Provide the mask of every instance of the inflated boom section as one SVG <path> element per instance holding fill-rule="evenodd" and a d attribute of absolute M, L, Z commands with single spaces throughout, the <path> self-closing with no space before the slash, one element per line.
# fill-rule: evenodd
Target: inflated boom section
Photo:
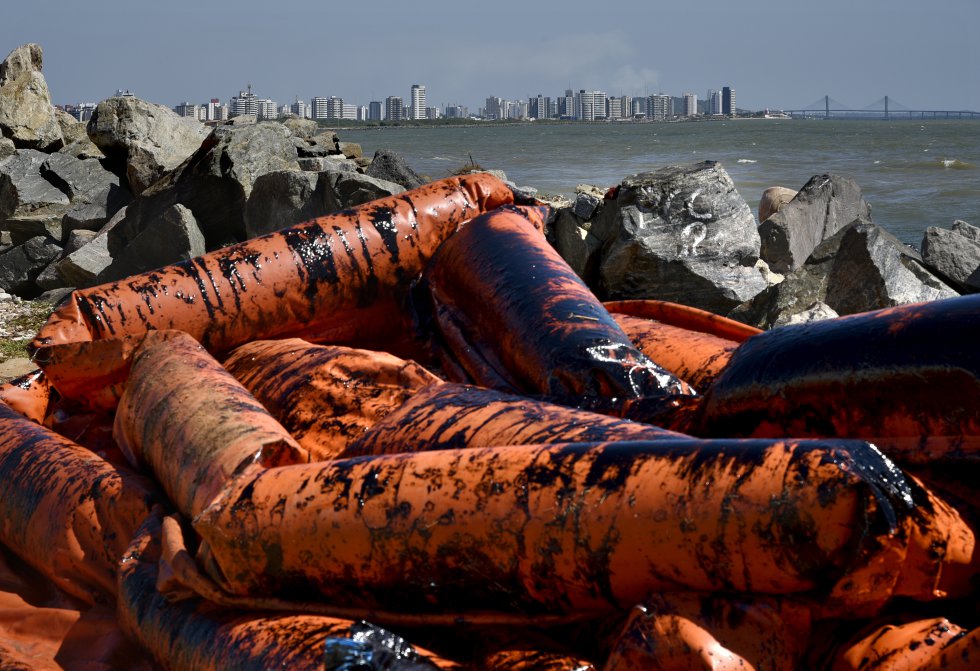
<path fill-rule="evenodd" d="M 210 503 L 232 477 L 251 465 L 268 467 L 309 462 L 309 455 L 245 388 L 190 336 L 178 331 L 154 331 L 145 336 L 141 349 L 137 351 L 129 380 L 115 416 L 113 435 L 120 447 L 134 463 L 148 465 L 180 512 L 193 518 Z"/>
<path fill-rule="evenodd" d="M 443 244 L 426 273 L 439 330 L 446 343 L 445 369 L 461 371 L 466 377 L 455 380 L 510 392 L 546 395 L 562 403 L 577 405 L 588 399 L 629 398 L 685 392 L 685 384 L 640 353 L 593 294 L 529 221 L 535 214 L 534 208 L 504 208 L 473 220 Z"/>
<path fill-rule="evenodd" d="M 67 593 L 88 603 L 112 603 L 116 587 L 116 565 L 130 539 L 154 505 L 164 498 L 152 483 L 140 476 L 118 469 L 94 453 L 22 416 L 0 402 L 0 481 L 5 484 L 0 499 L 0 541 Z"/>
<path fill-rule="evenodd" d="M 425 387 L 355 440 L 341 456 L 381 455 L 432 450 L 575 442 L 604 442 L 620 440 L 652 440 L 685 438 L 686 436 L 650 425 L 633 422 L 468 385 L 447 383 Z"/>
<path fill-rule="evenodd" d="M 906 477 L 871 445 L 853 441 L 677 441 L 508 447 L 426 452 L 276 468 L 238 478 L 194 521 L 211 576 L 232 594 L 319 595 L 329 603 L 421 612 L 482 609 L 539 613 L 605 612 L 635 604 L 659 591 L 731 591 L 764 594 L 815 594 L 824 613 L 855 613 L 878 608 L 894 594 L 928 599 L 965 590 L 952 576 L 972 559 L 974 536 L 957 514 Z"/>
<path fill-rule="evenodd" d="M 788 436 L 819 437 L 845 436 L 870 440 L 897 461 L 926 463 L 941 459 L 980 459 L 980 308 L 980 294 L 935 302 L 903 306 L 836 319 L 777 329 L 749 339 L 740 346 L 704 398 L 697 435 L 763 437 Z"/>
<path fill-rule="evenodd" d="M 401 359 L 387 353 L 337 346 L 313 345 L 299 338 L 273 341 L 255 341 L 234 350 L 223 366 L 248 389 L 311 455 L 312 460 L 321 461 L 338 456 L 365 431 L 403 404 L 422 388 L 442 383 L 440 379 L 417 363 Z"/>
<path fill-rule="evenodd" d="M 211 252 L 200 257 L 112 283 L 74 292 L 69 302 L 55 312 L 30 345 L 35 358 L 62 394 L 81 397 L 97 387 L 94 382 L 117 383 L 125 372 L 111 376 L 103 369 L 113 355 L 100 354 L 104 347 L 119 350 L 118 341 L 156 329 L 177 329 L 189 333 L 210 351 L 220 353 L 255 339 L 294 336 L 316 341 L 340 343 L 381 341 L 398 333 L 398 297 L 420 273 L 436 249 L 463 221 L 513 201 L 512 193 L 503 182 L 485 173 L 441 180 L 413 190 Z M 102 369 L 100 377 L 90 384 L 85 375 Z M 97 358 L 101 365 L 85 367 L 85 359 Z"/>

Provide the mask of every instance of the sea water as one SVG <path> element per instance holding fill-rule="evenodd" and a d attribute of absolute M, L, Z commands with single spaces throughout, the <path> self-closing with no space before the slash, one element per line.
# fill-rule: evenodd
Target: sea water
<path fill-rule="evenodd" d="M 576 185 L 584 183 L 607 187 L 619 183 L 625 176 L 669 166 L 708 160 L 720 161 L 754 212 L 764 189 L 776 185 L 799 189 L 814 175 L 836 173 L 855 180 L 872 208 L 872 219 L 904 241 L 918 247 L 928 226 L 949 227 L 956 218 L 980 225 L 980 121 L 958 120 L 829 120 L 741 119 L 675 123 L 569 123 L 485 124 L 461 127 L 386 128 L 338 131 L 342 140 L 361 143 L 367 157 L 382 147 L 397 152 L 419 173 L 437 180 L 472 160 L 484 167 L 504 170 L 512 181 L 548 194 L 573 195 Z"/>

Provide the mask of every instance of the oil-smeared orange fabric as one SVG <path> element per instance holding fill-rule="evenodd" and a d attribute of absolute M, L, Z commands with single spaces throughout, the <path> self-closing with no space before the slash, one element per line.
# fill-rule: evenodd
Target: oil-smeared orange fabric
<path fill-rule="evenodd" d="M 340 455 L 352 442 L 427 385 L 439 385 L 442 380 L 414 361 L 403 360 L 387 353 L 337 346 L 314 345 L 298 338 L 273 341 L 256 341 L 235 349 L 224 363 L 225 368 L 248 389 L 310 454 L 313 461 L 323 461 Z"/>

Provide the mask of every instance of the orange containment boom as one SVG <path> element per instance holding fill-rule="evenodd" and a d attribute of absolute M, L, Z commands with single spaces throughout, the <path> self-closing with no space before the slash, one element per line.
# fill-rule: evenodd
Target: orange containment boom
<path fill-rule="evenodd" d="M 88 603 L 111 603 L 115 593 L 116 565 L 130 539 L 156 502 L 162 498 L 152 483 L 137 475 L 118 469 L 94 453 L 22 416 L 0 402 L 0 480 L 4 485 L 0 501 L 0 542 L 38 570 L 65 592 Z"/>
<path fill-rule="evenodd" d="M 252 342 L 234 350 L 223 366 L 248 389 L 311 455 L 312 460 L 321 461 L 336 457 L 366 430 L 395 410 L 419 390 L 430 385 L 439 385 L 442 381 L 416 362 L 400 359 L 388 353 L 337 346 L 315 345 L 299 339 Z"/>
<path fill-rule="evenodd" d="M 896 461 L 920 464 L 943 460 L 980 459 L 980 325 L 980 294 L 927 303 L 909 305 L 769 331 L 743 343 L 703 398 L 696 435 L 723 437 L 846 437 L 870 440 Z"/>
<path fill-rule="evenodd" d="M 309 455 L 243 386 L 199 344 L 186 334 L 178 331 L 155 331 L 147 334 L 135 356 L 130 376 L 116 414 L 113 434 L 120 447 L 135 464 L 148 464 L 180 513 L 192 518 L 206 507 L 232 477 L 250 466 L 268 467 L 309 462 Z"/>
<path fill-rule="evenodd" d="M 425 387 L 360 436 L 341 456 L 348 457 L 434 450 L 533 444 L 675 439 L 688 437 L 656 427 L 477 387 L 452 383 Z"/>
<path fill-rule="evenodd" d="M 531 222 L 542 215 L 534 208 L 505 208 L 475 219 L 444 243 L 426 271 L 435 317 L 445 345 L 443 366 L 456 382 L 469 382 L 503 391 L 547 396 L 563 404 L 578 405 L 601 399 L 658 396 L 686 391 L 682 382 L 655 364 L 635 348 L 604 307 Z"/>
<path fill-rule="evenodd" d="M 237 479 L 194 521 L 208 572 L 229 594 L 318 594 L 330 603 L 426 613 L 479 609 L 529 613 L 602 613 L 629 607 L 660 591 L 714 591 L 814 595 L 826 614 L 873 612 L 895 594 L 924 600 L 963 593 L 972 570 L 973 534 L 957 514 L 903 474 L 871 445 L 855 441 L 666 441 L 530 446 L 421 452 L 270 469 Z"/>
<path fill-rule="evenodd" d="M 451 178 L 205 254 L 200 257 L 112 283 L 74 292 L 69 301 L 55 312 L 30 345 L 33 356 L 62 395 L 82 400 L 105 385 L 118 385 L 125 377 L 126 355 L 132 349 L 119 343 L 154 329 L 175 329 L 187 332 L 212 352 L 222 353 L 254 339 L 294 337 L 337 343 L 384 341 L 391 338 L 393 314 L 398 314 L 398 297 L 419 274 L 438 246 L 469 218 L 513 201 L 512 193 L 502 181 L 483 173 Z M 94 397 L 94 402 L 111 409 L 112 393 Z"/>

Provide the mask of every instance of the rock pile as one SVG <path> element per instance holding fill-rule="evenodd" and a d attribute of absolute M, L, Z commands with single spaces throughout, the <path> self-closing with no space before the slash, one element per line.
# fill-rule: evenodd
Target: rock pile
<path fill-rule="evenodd" d="M 73 287 L 87 287 L 188 258 L 306 220 L 419 186 L 424 180 L 396 154 L 383 150 L 366 159 L 359 144 L 340 141 L 333 132 L 321 132 L 315 121 L 295 119 L 276 124 L 243 117 L 213 128 L 181 118 L 167 108 L 127 95 L 101 101 L 87 126 L 53 109 L 41 69 L 41 47 L 28 44 L 11 52 L 0 69 L 0 289 L 27 298 L 57 298 Z M 676 302 L 722 314 L 764 328 L 980 291 L 980 229 L 960 221 L 951 229 L 929 228 L 918 253 L 872 223 L 871 210 L 854 181 L 838 175 L 816 175 L 798 191 L 780 186 L 766 190 L 759 206 L 759 225 L 722 165 L 708 161 L 629 176 L 612 189 L 580 184 L 573 202 L 550 202 L 555 210 L 547 231 L 550 242 L 593 291 L 604 300 L 651 298 Z M 535 189 L 509 183 L 519 203 L 540 198 Z"/>
<path fill-rule="evenodd" d="M 319 133 L 315 122 L 299 119 L 280 123 L 231 123 L 213 128 L 181 118 L 169 109 L 126 94 L 100 102 L 87 126 L 54 109 L 41 71 L 42 49 L 33 43 L 14 50 L 0 68 L 0 289 L 29 299 L 45 295 L 54 301 L 72 288 L 85 287 L 196 256 L 215 248 L 395 193 L 419 181 L 417 175 L 390 153 L 364 160 L 359 145 L 339 142 L 334 132 Z"/>

